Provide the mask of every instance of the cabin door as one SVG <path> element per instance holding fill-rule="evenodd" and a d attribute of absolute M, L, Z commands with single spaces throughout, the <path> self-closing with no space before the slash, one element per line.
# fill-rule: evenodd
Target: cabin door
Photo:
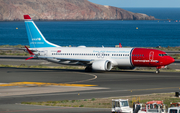
<path fill-rule="evenodd" d="M 149 54 L 149 64 L 153 65 L 154 61 L 153 63 L 154 59 L 154 51 L 151 51 Z"/>

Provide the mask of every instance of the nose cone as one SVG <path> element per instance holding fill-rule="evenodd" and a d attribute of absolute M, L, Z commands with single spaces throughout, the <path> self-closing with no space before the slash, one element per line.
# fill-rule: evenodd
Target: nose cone
<path fill-rule="evenodd" d="M 170 56 L 169 56 L 167 60 L 170 65 L 172 63 L 176 60 Z"/>

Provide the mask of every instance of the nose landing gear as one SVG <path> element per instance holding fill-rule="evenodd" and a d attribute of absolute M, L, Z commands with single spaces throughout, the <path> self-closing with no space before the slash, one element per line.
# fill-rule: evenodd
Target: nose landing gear
<path fill-rule="evenodd" d="M 156 68 L 155 74 L 156 72 L 156 74 L 160 73 L 160 69 Z"/>
<path fill-rule="evenodd" d="M 168 67 L 166 66 L 159 66 L 157 67 L 156 68 L 156 72 L 154 73 L 160 73 L 160 69 Z"/>

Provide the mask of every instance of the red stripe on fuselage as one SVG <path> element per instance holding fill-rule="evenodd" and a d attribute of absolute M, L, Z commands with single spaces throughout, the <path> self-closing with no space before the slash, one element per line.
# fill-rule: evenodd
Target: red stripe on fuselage
<path fill-rule="evenodd" d="M 174 60 L 172 57 L 168 56 L 161 56 L 158 54 L 166 54 L 165 52 L 158 50 L 154 49 L 138 48 L 134 48 L 133 52 L 132 50 L 131 58 L 132 64 L 135 66 L 152 67 L 163 66 L 167 65 L 175 61 Z"/>

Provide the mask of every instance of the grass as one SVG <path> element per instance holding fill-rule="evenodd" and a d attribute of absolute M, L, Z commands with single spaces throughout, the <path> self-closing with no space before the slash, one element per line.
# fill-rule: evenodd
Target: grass
<path fill-rule="evenodd" d="M 169 56 L 173 57 L 175 59 L 180 59 L 180 54 L 173 54 Z"/>
<path fill-rule="evenodd" d="M 148 47 L 151 48 L 156 49 L 164 51 L 180 51 L 180 47 L 173 47 L 167 46 L 169 47 Z"/>
<path fill-rule="evenodd" d="M 30 56 L 29 53 L 23 52 L 25 51 L 21 51 L 7 50 L 0 50 L 0 55 L 4 55 L 15 56 Z"/>
<path fill-rule="evenodd" d="M 111 104 L 112 99 L 128 99 L 130 107 L 133 107 L 133 102 L 138 101 L 141 103 L 146 103 L 148 101 L 158 100 L 161 101 L 163 100 L 164 104 L 168 107 L 170 107 L 170 102 L 180 102 L 180 98 L 177 98 L 173 96 L 176 94 L 172 93 L 159 93 L 157 94 L 151 94 L 147 95 L 133 96 L 116 97 L 106 98 L 94 98 L 90 99 L 76 100 L 65 100 L 55 101 L 39 102 L 22 102 L 21 104 L 39 105 L 50 106 L 55 106 L 72 107 L 81 107 L 98 108 L 111 108 L 112 105 Z"/>
<path fill-rule="evenodd" d="M 164 51 L 180 51 L 180 47 L 173 47 L 167 46 L 169 47 L 141 47 L 143 48 L 147 48 L 156 49 Z M 0 48 L 25 48 L 25 46 L 23 45 L 0 45 Z M 25 45 L 29 48 L 31 46 Z"/>
<path fill-rule="evenodd" d="M 25 48 L 25 45 L 4 45 L 0 45 L 0 48 Z M 29 49 L 30 46 L 26 45 Z"/>
<path fill-rule="evenodd" d="M 47 66 L 39 65 L 35 66 L 31 65 L 33 66 L 28 66 L 24 64 L 18 65 L 6 65 L 0 64 L 0 67 L 9 67 L 22 68 L 39 68 L 52 69 L 85 69 L 85 67 L 81 66 Z"/>

